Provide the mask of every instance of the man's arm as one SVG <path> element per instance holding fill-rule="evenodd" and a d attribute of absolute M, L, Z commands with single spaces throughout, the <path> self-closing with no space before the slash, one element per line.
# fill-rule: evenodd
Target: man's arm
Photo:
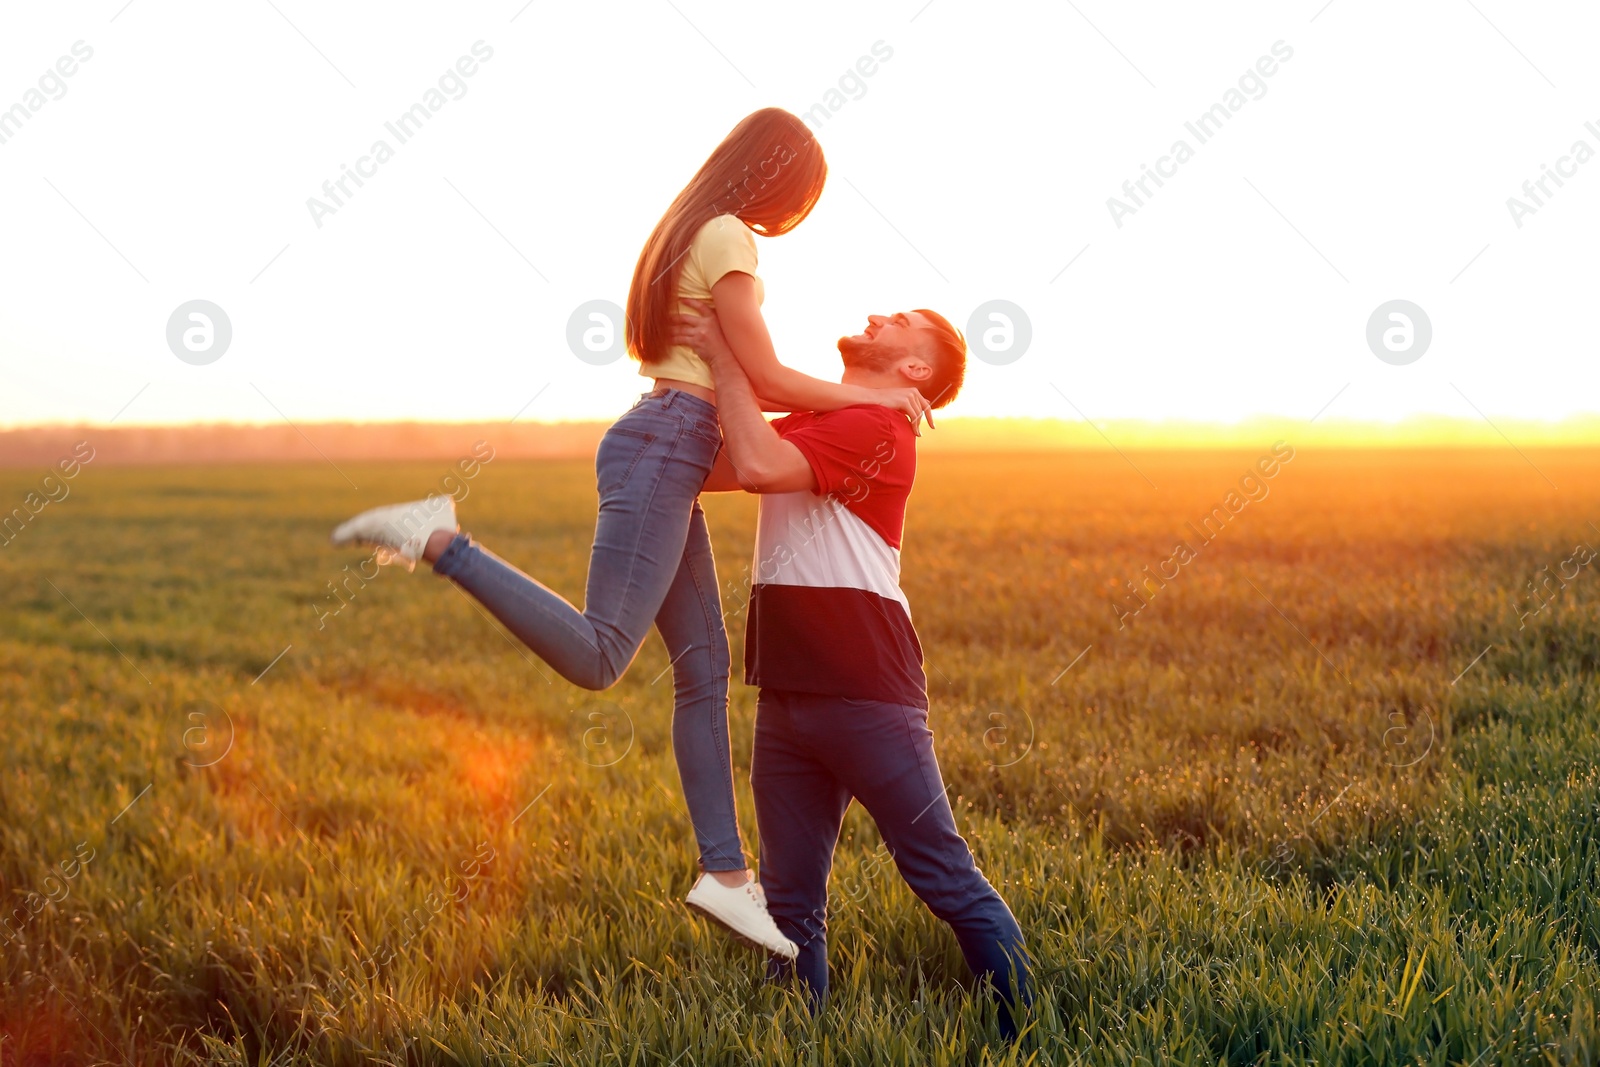
<path fill-rule="evenodd" d="M 799 448 L 781 438 L 763 415 L 749 380 L 731 353 L 727 357 L 709 360 L 717 392 L 717 408 L 724 435 L 724 453 L 743 489 L 757 493 L 778 493 L 802 490 L 815 491 L 818 485 L 811 465 Z"/>
<path fill-rule="evenodd" d="M 704 321 L 674 325 L 674 342 L 690 344 L 711 368 L 717 396 L 718 417 L 723 429 L 724 445 L 707 485 L 708 489 L 720 475 L 725 480 L 729 468 L 738 485 L 751 493 L 771 493 L 817 490 L 817 480 L 808 460 L 796 446 L 783 440 L 765 419 L 750 381 L 727 345 L 714 316 Z"/>
<path fill-rule="evenodd" d="M 702 487 L 702 492 L 736 492 L 744 489 L 739 481 L 735 470 L 725 448 L 719 451 L 711 471 Z"/>

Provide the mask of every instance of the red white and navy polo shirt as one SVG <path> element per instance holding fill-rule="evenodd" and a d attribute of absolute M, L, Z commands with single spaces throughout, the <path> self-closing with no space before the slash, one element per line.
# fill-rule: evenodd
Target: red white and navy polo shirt
<path fill-rule="evenodd" d="M 796 413 L 772 422 L 777 433 L 801 450 L 815 474 L 818 490 L 761 496 L 745 648 L 745 682 L 755 686 L 928 707 L 922 652 L 900 584 L 900 551 L 906 506 L 915 476 L 915 433 L 905 416 L 878 405 L 858 405 L 831 412 Z"/>

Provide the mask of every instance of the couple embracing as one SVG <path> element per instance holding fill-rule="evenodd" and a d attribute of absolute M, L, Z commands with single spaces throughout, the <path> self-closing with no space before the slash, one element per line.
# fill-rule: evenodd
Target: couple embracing
<path fill-rule="evenodd" d="M 899 581 L 901 543 L 920 423 L 959 392 L 967 359 L 964 337 L 929 309 L 868 316 L 864 331 L 838 340 L 843 373 L 838 383 L 811 377 L 780 363 L 760 310 L 764 297 L 754 236 L 779 237 L 803 222 L 819 199 L 828 172 L 820 145 L 795 115 L 771 107 L 746 116 L 716 148 L 658 222 L 637 261 L 627 303 L 627 345 L 655 386 L 607 430 L 597 451 L 598 518 L 582 611 L 459 530 L 453 498 L 446 496 L 371 509 L 336 528 L 333 542 L 373 544 L 410 568 L 420 559 L 477 599 L 518 638 L 571 683 L 596 691 L 616 683 L 655 624 L 674 670 L 673 748 L 698 847 L 700 872 L 685 903 L 767 954 L 773 980 L 800 980 L 814 1011 L 827 995 L 827 882 L 844 814 L 853 798 L 871 814 L 901 875 L 935 915 L 950 926 L 968 963 L 999 1000 L 1001 1028 L 1013 1037 L 1030 993 L 1027 952 L 1017 923 L 958 833 L 934 753 L 921 649 Z M 726 713 L 730 656 L 702 493 L 741 491 L 761 494 L 745 646 L 745 682 L 760 688 L 750 772 L 760 841 L 759 881 L 750 875 L 736 815 Z M 768 423 L 763 411 L 791 413 Z"/>

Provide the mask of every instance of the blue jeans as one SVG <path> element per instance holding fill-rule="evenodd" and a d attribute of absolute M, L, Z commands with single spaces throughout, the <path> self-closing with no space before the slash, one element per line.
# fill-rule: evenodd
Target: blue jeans
<path fill-rule="evenodd" d="M 675 698 L 672 733 L 675 755 L 704 870 L 729 871 L 746 868 L 736 815 L 727 721 L 729 654 L 709 533 L 698 496 L 722 443 L 715 406 L 679 390 L 659 389 L 644 397 L 606 431 L 596 456 L 599 511 L 583 610 L 460 533 L 434 563 L 434 570 L 472 595 L 535 653 L 571 683 L 592 691 L 608 688 L 620 678 L 635 657 L 652 623 L 659 629 L 674 668 Z"/>
<path fill-rule="evenodd" d="M 968 964 L 976 975 L 990 979 L 1000 1002 L 1000 1024 L 1007 1037 L 1016 1037 L 1015 1007 L 1031 1002 L 1027 953 L 1019 926 L 1005 902 L 978 869 L 971 852 L 957 830 L 935 756 L 926 710 L 913 706 L 763 688 L 759 696 L 751 776 L 760 835 L 760 877 L 771 915 L 782 932 L 801 947 L 796 962 L 773 960 L 768 975 L 779 980 L 796 971 L 816 1008 L 828 989 L 826 926 L 829 876 L 843 817 L 852 799 L 858 799 L 877 824 L 887 852 L 911 889 L 954 933 Z M 869 873 L 846 890 L 861 900 L 874 896 Z"/>

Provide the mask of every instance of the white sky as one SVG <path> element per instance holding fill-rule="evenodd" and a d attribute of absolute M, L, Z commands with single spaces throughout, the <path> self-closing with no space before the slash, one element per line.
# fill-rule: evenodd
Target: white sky
<path fill-rule="evenodd" d="M 669 201 L 737 118 L 762 105 L 808 110 L 879 40 L 894 52 L 820 130 L 832 175 L 818 210 L 791 236 L 759 241 L 769 323 L 785 361 L 818 375 L 837 375 L 834 340 L 872 312 L 931 305 L 962 325 L 988 299 L 1014 302 L 1031 320 L 1032 346 L 1005 366 L 974 360 L 955 414 L 1230 421 L 1258 413 L 1392 419 L 1415 413 L 1551 418 L 1600 408 L 1593 312 L 1600 158 L 1583 165 L 1518 229 L 1505 202 L 1583 139 L 1600 152 L 1600 14 L 1592 5 L 1471 0 L 1186 4 L 904 2 L 779 5 L 691 1 L 310 4 L 307 0 L 96 0 L 68 5 L 6 3 L 0 43 L 0 110 L 17 103 L 81 39 L 94 55 L 0 147 L 5 252 L 0 271 L 0 426 L 62 420 L 144 422 L 511 418 L 540 419 L 613 417 L 644 387 L 628 360 L 592 367 L 567 348 L 568 315 L 590 299 L 623 300 L 639 246 Z M 1409 366 L 1381 363 L 1365 345 L 1368 315 L 1396 297 L 1419 303 L 1433 320 L 1432 347 Z M 190 366 L 167 349 L 166 320 L 182 302 L 215 301 L 232 319 L 233 344 L 214 364 Z M 481 39 L 494 56 L 403 146 L 385 129 Z M 1281 39 L 1294 53 L 1207 144 L 1184 130 Z M 318 230 L 305 202 L 382 137 L 396 153 Z M 1195 155 L 1118 229 L 1105 202 L 1182 137 Z"/>

